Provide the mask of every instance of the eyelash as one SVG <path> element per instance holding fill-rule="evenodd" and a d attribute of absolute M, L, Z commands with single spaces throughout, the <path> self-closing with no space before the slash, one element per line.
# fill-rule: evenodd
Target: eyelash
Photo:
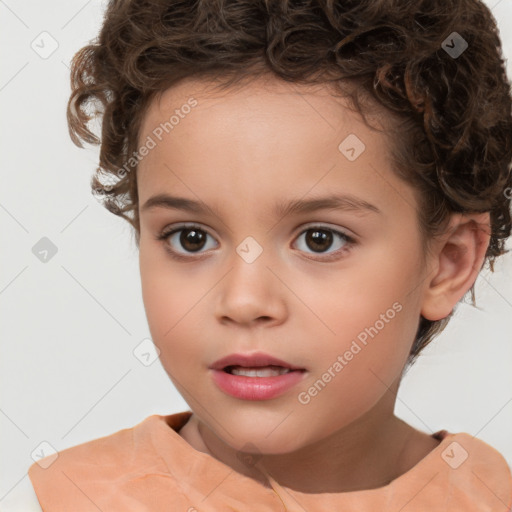
<path fill-rule="evenodd" d="M 297 238 L 309 231 L 317 229 L 316 230 L 329 232 L 339 236 L 346 242 L 344 246 L 333 253 L 336 256 L 332 256 L 320 258 L 308 258 L 310 259 L 324 261 L 332 261 L 341 258 L 340 254 L 343 254 L 352 248 L 352 246 L 356 244 L 356 240 L 345 233 L 322 225 L 312 225 L 301 232 Z M 156 237 L 156 240 L 164 242 L 172 235 L 185 229 L 195 229 L 204 233 L 213 238 L 208 231 L 202 229 L 198 224 L 191 224 L 181 225 L 170 228 L 166 228 L 159 233 Z M 199 259 L 194 256 L 184 256 L 170 248 L 169 244 L 164 243 L 164 248 L 171 258 L 181 261 L 191 261 Z M 198 254 L 207 254 L 205 253 L 195 253 Z"/>

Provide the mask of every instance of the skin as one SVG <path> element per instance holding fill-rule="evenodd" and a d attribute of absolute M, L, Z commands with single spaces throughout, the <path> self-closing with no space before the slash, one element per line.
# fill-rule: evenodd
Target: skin
<path fill-rule="evenodd" d="M 192 96 L 199 102 L 142 160 L 137 171 L 140 219 L 140 268 L 143 298 L 151 334 L 167 373 L 194 413 L 179 433 L 195 449 L 209 454 L 237 471 L 267 485 L 266 474 L 304 501 L 309 493 L 340 492 L 381 487 L 410 469 L 439 444 L 430 434 L 414 429 L 394 415 L 396 393 L 421 314 L 432 321 L 446 317 L 476 280 L 489 242 L 489 214 L 454 215 L 445 234 L 432 242 L 432 252 L 425 256 L 418 224 L 416 192 L 393 173 L 386 134 L 370 129 L 358 116 L 321 86 L 314 88 L 261 79 L 217 93 L 203 81 L 187 81 L 167 90 L 150 104 L 139 134 L 140 143 Z M 307 370 L 303 382 L 275 399 L 260 401 L 239 400 L 222 392 L 212 380 L 209 365 L 230 353 L 262 351 Z M 324 195 L 331 193 L 350 193 L 378 207 L 381 213 L 331 210 L 277 216 L 271 211 L 275 201 Z M 312 386 L 361 333 L 397 302 L 403 307 L 307 405 L 298 402 L 298 394 Z M 151 196 L 163 192 L 200 201 L 220 212 L 205 215 L 158 207 L 143 211 L 142 206 Z M 205 245 L 182 246 L 178 234 L 158 242 L 156 238 L 165 228 L 192 221 L 207 233 Z M 356 241 L 351 247 L 337 237 L 317 250 L 308 242 L 306 229 L 317 224 L 346 233 Z M 354 161 L 349 161 L 337 147 L 351 132 L 364 142 L 367 149 Z M 250 265 L 235 250 L 250 235 L 264 250 Z M 257 464 L 245 464 L 238 455 L 241 450 L 256 455 Z M 166 244 L 189 260 L 173 260 L 165 250 Z"/>

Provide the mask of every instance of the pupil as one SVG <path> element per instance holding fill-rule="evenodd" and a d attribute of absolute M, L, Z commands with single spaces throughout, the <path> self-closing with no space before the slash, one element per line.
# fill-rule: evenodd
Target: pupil
<path fill-rule="evenodd" d="M 194 250 L 201 249 L 204 244 L 205 238 L 204 234 L 200 231 L 193 228 L 189 228 L 187 229 L 183 229 L 180 238 L 180 242 L 182 246 L 188 250 Z M 200 247 L 195 246 L 193 245 L 199 243 Z"/>
<path fill-rule="evenodd" d="M 330 232 L 318 230 L 309 230 L 310 235 L 307 235 L 306 241 L 307 241 L 309 247 L 313 250 L 319 249 L 322 250 L 329 248 L 332 242 L 332 235 Z M 329 243 L 325 246 L 326 241 Z"/>

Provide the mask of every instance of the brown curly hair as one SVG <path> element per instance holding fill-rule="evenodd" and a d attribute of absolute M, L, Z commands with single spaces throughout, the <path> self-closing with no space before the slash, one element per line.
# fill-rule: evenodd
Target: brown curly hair
<path fill-rule="evenodd" d="M 490 212 L 491 238 L 485 259 L 493 272 L 494 259 L 508 251 L 503 247 L 511 231 L 512 98 L 496 22 L 489 9 L 480 0 L 243 0 L 110 0 L 98 37 L 74 55 L 71 71 L 71 94 L 67 109 L 68 130 L 75 145 L 83 147 L 82 142 L 101 144 L 98 168 L 90 181 L 93 192 L 107 209 L 132 224 L 138 248 L 140 236 L 136 172 L 119 173 L 120 168 L 135 171 L 139 128 L 152 98 L 185 78 L 214 79 L 226 87 L 264 74 L 298 84 L 327 84 L 340 91 L 365 118 L 365 98 L 372 98 L 393 118 L 401 119 L 391 149 L 397 174 L 413 186 L 418 195 L 418 221 L 425 241 L 444 231 L 451 212 Z M 453 313 L 438 322 L 421 318 L 408 361 L 410 366 L 423 348 L 445 327 Z M 89 120 L 102 116 L 101 140 L 88 129 Z M 461 55 L 450 54 L 448 48 L 454 47 L 454 37 L 468 45 Z M 100 107 L 87 112 L 90 103 Z M 475 306 L 474 283 L 470 292 Z M 108 185 L 103 178 L 116 179 Z"/>

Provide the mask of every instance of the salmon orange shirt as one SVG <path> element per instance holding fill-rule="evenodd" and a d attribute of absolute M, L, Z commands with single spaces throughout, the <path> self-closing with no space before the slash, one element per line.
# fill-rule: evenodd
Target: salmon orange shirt
<path fill-rule="evenodd" d="M 449 433 L 444 430 L 433 434 L 441 443 L 410 470 L 383 487 L 340 493 L 303 494 L 295 492 L 293 497 L 270 478 L 270 487 L 239 473 L 213 457 L 192 447 L 177 433 L 192 415 L 191 410 L 166 416 L 152 415 L 134 427 L 60 451 L 55 461 L 44 470 L 44 459 L 31 466 L 28 473 L 43 512 L 171 512 L 252 511 L 256 512 L 287 511 L 294 512 L 336 510 L 347 512 L 461 512 L 510 512 L 512 508 L 512 474 L 504 457 L 491 446 L 467 433 Z"/>

